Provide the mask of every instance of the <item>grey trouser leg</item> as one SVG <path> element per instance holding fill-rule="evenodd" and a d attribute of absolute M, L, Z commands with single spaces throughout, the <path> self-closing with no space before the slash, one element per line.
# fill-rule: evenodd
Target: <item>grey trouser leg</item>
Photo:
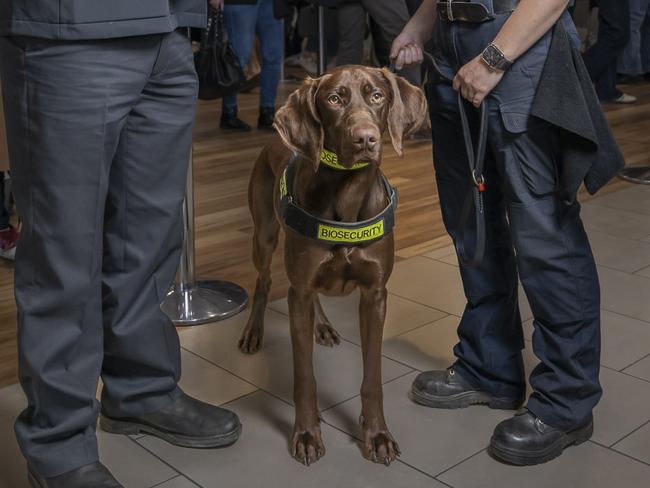
<path fill-rule="evenodd" d="M 164 404 L 176 392 L 180 369 L 178 337 L 171 322 L 160 312 L 159 303 L 172 280 L 178 262 L 182 233 L 180 220 L 196 93 L 196 79 L 189 42 L 180 33 L 98 41 L 61 42 L 26 38 L 0 39 L 0 59 L 15 196 L 23 221 L 23 231 L 16 261 L 15 288 L 18 311 L 20 379 L 30 404 L 16 422 L 16 434 L 23 454 L 40 476 L 51 477 L 98 460 L 95 429 L 99 406 L 95 396 L 98 379 L 102 372 L 106 387 L 106 408 L 130 413 Z"/>
<path fill-rule="evenodd" d="M 337 8 L 339 31 L 339 47 L 337 57 L 337 65 L 361 64 L 363 57 L 363 43 L 366 31 L 366 14 L 369 14 L 381 30 L 382 40 L 391 45 L 393 41 L 401 32 L 404 27 L 408 22 L 410 17 L 405 0 L 360 0 L 356 2 L 348 2 L 340 4 Z M 420 86 L 421 82 L 420 66 L 416 66 L 402 70 L 400 74 L 416 86 Z"/>
<path fill-rule="evenodd" d="M 349 65 L 358 65 L 362 63 L 363 59 L 363 44 L 367 27 L 366 22 L 367 13 L 361 2 L 347 2 L 340 4 L 337 8 L 337 13 L 339 36 L 338 42 L 337 63 L 338 66 Z"/>

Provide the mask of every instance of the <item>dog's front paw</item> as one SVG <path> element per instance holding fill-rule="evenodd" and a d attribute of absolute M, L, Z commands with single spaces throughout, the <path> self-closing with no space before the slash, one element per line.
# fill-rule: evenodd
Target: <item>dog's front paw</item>
<path fill-rule="evenodd" d="M 320 428 L 318 427 L 305 431 L 298 431 L 293 433 L 291 448 L 292 456 L 299 462 L 307 466 L 314 463 L 324 456 L 325 452 L 325 448 L 322 439 Z"/>
<path fill-rule="evenodd" d="M 239 349 L 245 354 L 253 354 L 259 351 L 262 345 L 262 335 L 257 329 L 253 328 L 246 327 L 239 341 Z"/>
<path fill-rule="evenodd" d="M 366 432 L 364 435 L 363 455 L 366 459 L 389 466 L 401 453 L 398 445 L 388 430 L 383 430 L 378 432 Z"/>
<path fill-rule="evenodd" d="M 317 323 L 315 330 L 315 340 L 318 344 L 329 347 L 332 347 L 340 344 L 341 338 L 338 332 L 328 323 Z"/>

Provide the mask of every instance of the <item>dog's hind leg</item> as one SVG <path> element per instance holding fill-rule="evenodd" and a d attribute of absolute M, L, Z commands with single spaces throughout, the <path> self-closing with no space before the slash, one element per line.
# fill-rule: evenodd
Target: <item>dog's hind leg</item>
<path fill-rule="evenodd" d="M 332 347 L 340 344 L 341 340 L 339 333 L 333 328 L 322 307 L 318 294 L 315 294 L 314 302 L 315 316 L 315 328 L 314 332 L 315 340 L 318 344 L 325 346 Z"/>
<path fill-rule="evenodd" d="M 273 181 L 273 175 L 269 167 L 261 157 L 254 168 L 249 189 L 249 204 L 254 223 L 253 252 L 253 259 L 258 275 L 250 315 L 239 342 L 239 349 L 245 354 L 255 354 L 262 346 L 264 330 L 264 316 L 271 284 L 271 274 L 270 270 L 273 253 L 277 247 L 280 225 L 275 216 L 273 202 L 273 186 L 267 182 Z"/>

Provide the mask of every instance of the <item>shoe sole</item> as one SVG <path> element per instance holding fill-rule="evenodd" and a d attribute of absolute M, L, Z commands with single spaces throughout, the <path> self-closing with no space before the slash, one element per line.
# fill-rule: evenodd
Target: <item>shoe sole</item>
<path fill-rule="evenodd" d="M 519 466 L 529 466 L 541 464 L 548 462 L 560 456 L 567 447 L 580 445 L 590 439 L 593 433 L 593 421 L 588 424 L 568 433 L 563 437 L 547 448 L 540 451 L 525 451 L 510 449 L 503 446 L 499 446 L 492 438 L 488 449 L 488 453 L 497 460 L 509 464 Z"/>
<path fill-rule="evenodd" d="M 143 434 L 155 436 L 175 446 L 193 448 L 201 448 L 205 449 L 226 447 L 235 443 L 240 436 L 242 429 L 241 423 L 232 432 L 215 436 L 200 438 L 176 434 L 163 431 L 149 425 L 112 419 L 102 415 L 100 418 L 100 426 L 102 430 L 110 433 L 126 435 L 136 435 Z"/>
<path fill-rule="evenodd" d="M 456 409 L 465 408 L 474 405 L 487 405 L 490 409 L 509 410 L 517 410 L 524 402 L 524 398 L 518 399 L 497 397 L 484 392 L 466 392 L 444 397 L 428 394 L 412 388 L 411 393 L 412 399 L 417 403 L 428 407 L 442 409 Z"/>

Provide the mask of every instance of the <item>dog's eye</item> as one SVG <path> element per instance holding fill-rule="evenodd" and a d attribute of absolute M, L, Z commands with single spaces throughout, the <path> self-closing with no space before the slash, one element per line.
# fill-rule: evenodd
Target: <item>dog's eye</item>
<path fill-rule="evenodd" d="M 371 101 L 374 103 L 379 103 L 384 99 L 384 95 L 383 94 L 379 92 L 375 92 L 371 97 Z"/>
<path fill-rule="evenodd" d="M 334 94 L 334 95 L 329 96 L 327 100 L 331 105 L 337 105 L 341 104 L 341 98 L 337 95 Z"/>

